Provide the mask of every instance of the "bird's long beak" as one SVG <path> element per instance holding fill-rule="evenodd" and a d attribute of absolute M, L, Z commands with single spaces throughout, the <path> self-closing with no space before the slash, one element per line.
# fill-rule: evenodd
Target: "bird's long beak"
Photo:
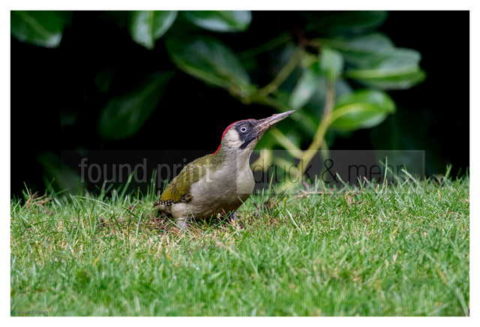
<path fill-rule="evenodd" d="M 289 116 L 296 111 L 294 110 L 290 110 L 292 111 L 289 111 L 273 115 L 264 119 L 261 119 L 256 127 L 259 134 L 261 134 L 271 127 L 272 126 L 277 123 Z"/>

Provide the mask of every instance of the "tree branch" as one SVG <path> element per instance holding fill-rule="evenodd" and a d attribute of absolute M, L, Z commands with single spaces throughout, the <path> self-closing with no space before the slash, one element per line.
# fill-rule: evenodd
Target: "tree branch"
<path fill-rule="evenodd" d="M 304 152 L 297 166 L 302 175 L 304 174 L 306 170 L 308 165 L 313 158 L 317 152 L 322 146 L 325 141 L 325 135 L 332 121 L 332 112 L 335 102 L 335 83 L 332 81 L 327 82 L 327 91 L 325 105 L 323 113 L 323 117 L 319 125 L 315 134 L 312 142 L 309 146 Z"/>

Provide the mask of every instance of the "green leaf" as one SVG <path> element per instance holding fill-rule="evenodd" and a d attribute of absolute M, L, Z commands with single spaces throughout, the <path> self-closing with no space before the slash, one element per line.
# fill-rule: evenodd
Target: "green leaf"
<path fill-rule="evenodd" d="M 355 79 L 366 85 L 381 89 L 402 89 L 410 87 L 418 83 L 424 79 L 425 75 L 419 67 L 420 54 L 413 50 L 395 48 L 391 41 L 385 36 L 377 33 L 358 37 L 350 38 L 323 39 L 318 41 L 322 44 L 333 48 L 341 52 L 347 62 L 353 66 L 346 74 L 347 77 Z"/>
<path fill-rule="evenodd" d="M 291 118 L 295 122 L 292 124 L 282 124 L 275 126 L 284 132 L 288 134 L 288 129 L 293 128 L 298 128 L 302 132 L 308 135 L 308 137 L 312 137 L 316 130 L 318 125 L 318 114 L 314 117 L 308 114 L 307 110 L 298 110 Z M 273 102 L 277 104 L 272 106 L 279 108 L 283 111 L 292 109 L 289 103 L 291 94 L 280 89 L 275 92 Z M 315 93 L 322 89 L 320 87 Z M 324 77 L 322 80 L 324 81 Z"/>
<path fill-rule="evenodd" d="M 380 71 L 364 71 L 352 72 L 349 77 L 356 79 L 366 85 L 380 89 L 386 90 L 403 89 L 407 89 L 421 82 L 425 79 L 425 74 L 421 69 L 415 69 L 411 71 L 396 72 Z"/>
<path fill-rule="evenodd" d="M 176 11 L 136 11 L 131 14 L 130 32 L 134 41 L 149 49 L 153 48 L 156 40 L 158 40 L 168 30 L 175 20 L 177 13 Z"/>
<path fill-rule="evenodd" d="M 321 77 L 319 84 L 314 93 L 307 103 L 303 107 L 303 112 L 309 112 L 314 118 L 315 116 L 316 125 L 318 125 L 319 118 L 322 116 L 323 110 L 325 106 L 326 96 L 326 92 L 327 84 L 325 77 Z M 352 92 L 351 88 L 346 81 L 342 79 L 337 79 L 335 85 L 335 95 L 337 100 L 344 95 Z"/>
<path fill-rule="evenodd" d="M 343 58 L 341 54 L 334 50 L 326 47 L 322 49 L 320 60 L 320 64 L 322 71 L 324 71 L 326 76 L 329 81 L 334 82 L 340 75 L 343 69 Z"/>
<path fill-rule="evenodd" d="M 328 12 L 319 17 L 316 15 L 312 15 L 312 21 L 307 27 L 308 30 L 314 30 L 320 33 L 329 35 L 346 34 L 356 34 L 371 30 L 381 25 L 387 17 L 387 13 L 383 11 L 341 11 L 337 12 Z"/>
<path fill-rule="evenodd" d="M 102 137 L 113 140 L 126 138 L 136 133 L 142 126 L 146 120 L 156 108 L 168 82 L 173 74 L 170 73 L 164 73 L 155 75 L 150 78 L 139 88 L 127 94 L 111 99 L 102 111 L 99 122 L 99 131 Z"/>
<path fill-rule="evenodd" d="M 11 11 L 11 31 L 14 36 L 21 41 L 26 42 L 40 46 L 52 48 L 58 46 L 62 38 L 62 34 L 64 27 L 68 20 L 69 16 L 68 12 L 38 11 Z"/>
<path fill-rule="evenodd" d="M 333 48 L 340 52 L 344 57 L 346 62 L 355 66 L 364 66 L 371 65 L 381 60 L 384 54 L 394 50 L 394 46 L 390 39 L 384 35 L 379 33 L 375 33 L 351 38 L 345 38 L 323 39 L 318 40 L 320 44 Z"/>
<path fill-rule="evenodd" d="M 187 73 L 216 86 L 226 88 L 242 96 L 248 95 L 252 90 L 253 86 L 250 85 L 249 77 L 237 58 L 231 50 L 215 39 L 208 37 L 185 37 L 179 38 L 167 38 L 167 49 L 172 59 L 179 68 Z"/>
<path fill-rule="evenodd" d="M 250 11 L 187 11 L 182 13 L 183 16 L 192 23 L 205 29 L 221 32 L 232 32 L 243 31 L 247 29 L 251 21 L 251 15 Z"/>
<path fill-rule="evenodd" d="M 341 97 L 338 102 L 332 114 L 334 118 L 331 127 L 338 130 L 345 131 L 350 131 L 362 128 L 369 128 L 377 125 L 383 121 L 387 115 L 395 111 L 395 105 L 391 98 L 384 92 L 373 90 L 360 90 Z"/>
<path fill-rule="evenodd" d="M 408 88 L 422 81 L 425 76 L 424 72 L 419 68 L 420 54 L 414 50 L 404 49 L 394 49 L 383 54 L 383 58 L 379 59 L 376 63 L 367 68 L 353 69 L 347 71 L 346 76 L 359 81 L 366 85 L 382 89 L 403 89 Z"/>
<path fill-rule="evenodd" d="M 304 70 L 301 76 L 291 94 L 289 102 L 289 106 L 295 109 L 303 107 L 310 99 L 314 94 L 317 89 L 321 87 L 325 87 L 324 82 L 322 85 L 322 76 L 319 71 L 319 70 L 314 67 L 316 65 L 312 65 Z"/>
<path fill-rule="evenodd" d="M 346 81 L 342 79 L 338 79 L 335 84 L 336 88 L 335 95 L 336 93 L 336 99 L 339 99 L 344 96 L 352 93 L 353 91 L 351 87 Z"/>
<path fill-rule="evenodd" d="M 328 48 L 324 48 L 320 57 L 310 63 L 309 67 L 304 69 L 301 76 L 291 94 L 288 105 L 294 109 L 303 108 L 315 94 L 317 98 L 322 99 L 322 107 L 324 101 L 326 86 L 326 78 L 333 82 L 335 82 L 341 73 L 343 66 L 343 60 L 340 54 L 334 50 Z"/>

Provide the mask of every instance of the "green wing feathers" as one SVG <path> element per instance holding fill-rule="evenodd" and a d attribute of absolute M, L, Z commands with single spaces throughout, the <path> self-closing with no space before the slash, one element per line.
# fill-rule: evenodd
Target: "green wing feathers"
<path fill-rule="evenodd" d="M 191 185 L 200 180 L 215 163 L 216 159 L 214 155 L 208 155 L 197 159 L 190 163 L 182 169 L 180 173 L 175 177 L 165 189 L 160 197 L 160 201 L 173 202 L 180 202 L 184 197 L 188 195 L 190 191 Z"/>

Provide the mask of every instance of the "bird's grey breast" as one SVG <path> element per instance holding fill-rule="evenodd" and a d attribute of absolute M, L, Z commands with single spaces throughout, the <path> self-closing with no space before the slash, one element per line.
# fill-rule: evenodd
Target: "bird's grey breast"
<path fill-rule="evenodd" d="M 244 166 L 230 165 L 226 165 L 215 170 L 211 170 L 191 187 L 192 203 L 193 206 L 209 207 L 213 208 L 218 207 L 228 207 L 237 203 L 240 205 L 253 191 L 255 184 L 253 174 L 249 165 Z"/>

